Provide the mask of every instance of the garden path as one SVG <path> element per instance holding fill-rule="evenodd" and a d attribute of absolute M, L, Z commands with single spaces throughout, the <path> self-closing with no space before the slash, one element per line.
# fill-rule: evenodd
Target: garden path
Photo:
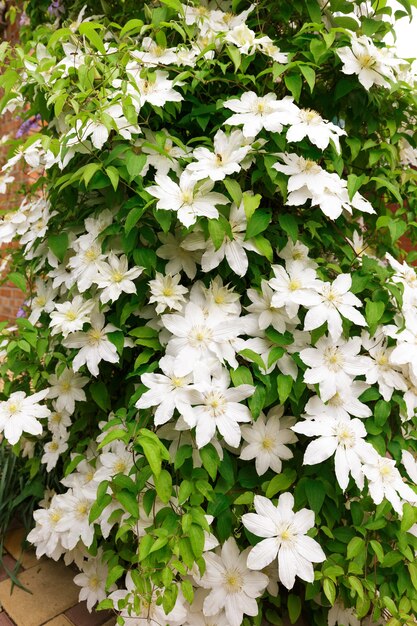
<path fill-rule="evenodd" d="M 24 529 L 12 529 L 6 536 L 4 543 L 6 553 L 3 558 L 6 568 L 11 570 L 20 562 L 18 577 L 21 582 L 29 592 L 12 585 L 4 568 L 0 568 L 0 626 L 115 626 L 115 618 L 110 612 L 99 612 L 90 614 L 87 610 L 84 602 L 78 602 L 78 596 L 80 588 L 73 583 L 74 572 L 71 567 L 66 567 L 62 561 L 56 562 L 46 558 L 36 559 L 34 552 L 30 550 L 22 552 L 21 546 L 24 535 Z"/>

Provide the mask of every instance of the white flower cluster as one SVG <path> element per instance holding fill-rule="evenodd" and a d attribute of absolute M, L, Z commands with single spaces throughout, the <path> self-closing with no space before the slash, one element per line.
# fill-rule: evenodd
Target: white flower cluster
<path fill-rule="evenodd" d="M 246 91 L 219 104 L 219 110 L 232 113 L 213 137 L 180 139 L 165 129 L 153 131 L 143 115 L 140 127 L 131 121 L 122 105 L 128 101 L 135 118 L 147 107 L 181 106 L 187 78 L 176 81 L 170 67 L 194 67 L 201 57 L 210 60 L 225 46 L 234 46 L 241 55 L 259 54 L 284 65 L 289 59 L 268 36 L 259 36 L 245 24 L 254 6 L 236 16 L 216 8 L 184 5 L 184 23 L 197 29 L 191 46 L 162 47 L 147 34 L 129 57 L 123 77 L 114 78 L 95 117 L 84 111 L 56 119 L 57 145 L 33 141 L 6 163 L 0 189 L 12 180 L 7 175 L 21 158 L 33 169 L 66 168 L 73 158 L 108 147 L 114 134 L 144 158 L 137 174 L 144 179 L 142 202 L 179 220 L 171 227 L 155 233 L 157 265 L 151 272 L 140 264 L 129 265 L 129 255 L 111 229 L 118 224 L 117 209 L 94 211 L 95 196 L 81 221 L 65 227 L 66 243 L 61 255 L 48 245 L 49 225 L 58 212 L 44 199 L 24 200 L 18 210 L 4 215 L 0 222 L 0 244 L 17 239 L 24 245 L 24 257 L 34 262 L 39 273 L 29 305 L 29 322 L 49 327 L 53 347 L 62 350 L 46 389 L 29 396 L 18 390 L 0 405 L 0 432 L 14 446 L 24 433 L 40 437 L 43 447 L 42 461 L 49 473 L 67 451 L 74 413 L 104 369 L 121 363 L 123 348 L 135 348 L 135 343 L 110 321 L 111 312 L 130 294 L 140 330 L 154 331 L 164 356 L 137 380 L 135 408 L 150 419 L 157 436 L 169 443 L 172 459 L 180 445 L 191 445 L 194 467 L 202 466 L 201 450 L 211 443 L 221 460 L 224 449 L 255 466 L 257 475 L 280 474 L 300 435 L 315 439 L 305 444 L 304 465 L 316 465 L 334 456 L 335 479 L 344 492 L 353 484 L 379 504 L 385 497 L 401 517 L 404 501 L 417 506 L 417 493 L 404 481 L 395 462 L 367 441 L 366 421 L 372 410 L 361 397 L 374 384 L 386 402 L 397 392 L 404 398 L 404 423 L 413 417 L 417 406 L 417 276 L 414 268 L 388 257 L 393 273 L 392 282 L 403 286 L 402 306 L 393 325 L 381 325 L 370 335 L 362 310 L 364 304 L 353 292 L 351 274 L 334 271 L 328 280 L 304 243 L 289 238 L 279 246 L 269 272 L 243 291 L 241 279 L 249 272 L 251 259 L 267 256 L 257 235 L 249 232 L 249 224 L 259 205 L 251 212 L 247 205 L 257 200 L 250 188 L 237 195 L 230 191 L 234 175 L 249 174 L 275 132 L 287 143 L 305 142 L 311 148 L 340 154 L 345 131 L 315 111 L 298 107 L 292 97 Z M 314 512 L 304 508 L 294 512 L 294 496 L 283 492 L 276 503 L 258 494 L 254 499 L 255 512 L 242 515 L 243 526 L 262 541 L 241 552 L 233 536 L 221 545 L 206 531 L 204 555 L 205 573 L 191 572 L 195 601 L 190 606 L 179 589 L 175 607 L 166 615 L 156 589 L 150 603 L 135 604 L 134 572 L 126 574 L 125 589 L 105 588 L 108 570 L 101 548 L 93 558 L 88 551 L 97 535 L 107 540 L 114 526 L 129 524 L 129 512 L 106 484 L 105 505 L 94 517 L 91 512 L 103 482 L 135 473 L 135 451 L 120 438 L 101 446 L 114 427 L 111 413 L 96 440 L 91 442 L 82 458 L 71 452 L 73 471 L 60 482 L 67 491 L 52 496 L 34 515 L 37 524 L 28 537 L 36 546 L 37 555 L 76 563 L 82 572 L 74 578 L 89 609 L 109 597 L 129 625 L 146 624 L 240 626 L 245 615 L 258 615 L 258 598 L 279 583 L 291 590 L 297 577 L 313 583 L 313 565 L 327 558 L 316 540 L 307 534 L 314 526 Z M 318 207 L 330 220 L 360 212 L 373 213 L 372 204 L 357 191 L 350 198 L 347 180 L 295 152 L 271 151 L 275 176 L 285 175 L 288 192 L 283 202 L 290 207 Z M 243 363 L 256 365 L 262 375 L 276 373 L 306 383 L 308 398 L 299 422 L 277 402 L 255 420 L 249 407 L 256 390 L 253 381 L 235 384 L 234 374 Z M 364 87 L 388 86 L 398 62 L 363 37 L 352 36 L 352 47 L 337 50 L 346 74 L 356 74 Z M 93 54 L 87 43 L 74 35 L 74 43 L 63 43 L 64 57 L 58 63 L 49 50 L 39 44 L 25 70 L 53 83 L 86 68 Z M 165 504 L 157 498 L 150 507 L 139 497 L 139 520 L 131 529 L 140 542 Z M 279 352 L 271 332 L 292 337 Z M 169 503 L 181 513 L 175 485 Z M 217 241 L 210 229 L 215 222 L 224 228 Z M 412 459 L 403 461 L 413 486 Z M 105 42 L 108 57 L 114 53 L 113 43 Z M 224 275 L 238 277 L 235 284 L 225 282 Z M 46 435 L 39 420 L 48 418 Z"/>

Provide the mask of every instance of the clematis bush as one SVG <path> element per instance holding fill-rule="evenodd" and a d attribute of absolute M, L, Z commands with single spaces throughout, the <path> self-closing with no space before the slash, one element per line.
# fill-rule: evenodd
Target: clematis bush
<path fill-rule="evenodd" d="M 21 116 L 23 123 L 1 168 L 0 191 L 5 193 L 19 166 L 29 173 L 18 207 L 1 215 L 0 240 L 9 256 L 6 277 L 22 289 L 23 311 L 13 327 L 2 325 L 0 426 L 3 454 L 18 456 L 26 494 L 39 498 L 29 538 L 38 555 L 77 564 L 75 580 L 89 610 L 111 608 L 127 626 L 259 626 L 303 623 L 334 626 L 414 624 L 417 609 L 417 275 L 415 271 L 417 211 L 417 83 L 409 60 L 400 59 L 386 41 L 396 18 L 410 14 L 417 1 L 401 0 L 395 16 L 384 1 L 238 0 L 73 3 L 56 0 L 51 4 L 28 1 L 19 45 L 0 44 L 2 111 Z"/>

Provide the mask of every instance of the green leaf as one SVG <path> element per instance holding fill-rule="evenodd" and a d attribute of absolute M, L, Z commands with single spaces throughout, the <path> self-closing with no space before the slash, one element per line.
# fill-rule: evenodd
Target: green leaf
<path fill-rule="evenodd" d="M 236 180 L 228 178 L 224 178 L 223 182 L 234 203 L 238 206 L 241 204 L 243 195 L 241 188 L 239 184 Z"/>
<path fill-rule="evenodd" d="M 154 476 L 159 476 L 161 469 L 162 461 L 161 452 L 160 448 L 156 442 L 145 436 L 141 436 L 143 437 L 138 437 L 137 441 L 141 446 Z"/>
<path fill-rule="evenodd" d="M 106 55 L 106 50 L 103 41 L 96 31 L 97 28 L 100 28 L 101 25 L 90 22 L 82 22 L 79 26 L 79 30 L 80 34 L 85 35 L 88 39 L 91 45 L 97 49 L 101 54 Z"/>
<path fill-rule="evenodd" d="M 192 604 L 194 599 L 194 590 L 192 584 L 189 580 L 183 580 L 181 583 L 181 589 L 185 599 L 189 604 Z"/>
<path fill-rule="evenodd" d="M 401 521 L 401 532 L 405 532 L 409 530 L 417 521 L 417 507 L 413 506 L 408 503 L 404 503 L 403 508 L 403 515 Z"/>
<path fill-rule="evenodd" d="M 298 226 L 296 218 L 290 214 L 281 214 L 278 216 L 278 220 L 281 227 L 287 234 L 292 240 L 294 244 L 298 240 Z"/>
<path fill-rule="evenodd" d="M 333 606 L 334 603 L 336 599 L 336 587 L 333 581 L 329 578 L 324 578 L 323 581 L 323 590 L 326 597 L 332 606 Z"/>
<path fill-rule="evenodd" d="M 301 601 L 300 597 L 293 594 L 289 594 L 287 601 L 287 607 L 290 620 L 291 624 L 295 624 L 300 616 L 302 607 Z"/>
<path fill-rule="evenodd" d="M 147 205 L 143 205 L 141 206 L 136 206 L 131 209 L 126 218 L 125 224 L 124 226 L 127 236 L 135 226 L 145 211 Z"/>
<path fill-rule="evenodd" d="M 272 263 L 273 259 L 273 250 L 270 241 L 261 235 L 258 235 L 252 239 L 251 243 L 253 243 L 257 249 L 259 253 L 265 257 Z"/>
<path fill-rule="evenodd" d="M 104 382 L 98 381 L 90 384 L 89 389 L 92 397 L 96 404 L 104 411 L 108 411 L 110 408 L 110 400 L 109 396 L 108 389 Z"/>
<path fill-rule="evenodd" d="M 60 262 L 62 262 L 66 253 L 68 250 L 68 235 L 65 231 L 60 234 L 54 235 L 49 235 L 48 240 L 48 245 L 51 250 Z"/>
<path fill-rule="evenodd" d="M 365 308 L 365 317 L 368 324 L 371 328 L 375 327 L 381 318 L 384 312 L 385 308 L 384 302 L 378 301 L 373 301 L 367 300 Z"/>
<path fill-rule="evenodd" d="M 407 229 L 407 225 L 405 221 L 401 219 L 396 219 L 390 221 L 388 225 L 388 229 L 389 229 L 392 241 L 394 243 L 405 233 Z"/>
<path fill-rule="evenodd" d="M 180 15 L 183 15 L 184 9 L 182 3 L 178 0 L 160 0 L 161 3 L 168 7 L 172 9 Z"/>
<path fill-rule="evenodd" d="M 353 173 L 348 175 L 348 182 L 347 186 L 349 195 L 349 200 L 351 201 L 356 193 L 368 178 L 363 174 L 359 176 Z"/>
<path fill-rule="evenodd" d="M 101 449 L 113 441 L 120 440 L 127 444 L 129 440 L 129 433 L 126 431 L 118 428 L 108 432 L 103 439 L 99 444 L 97 448 L 99 450 Z"/>
<path fill-rule="evenodd" d="M 103 511 L 112 501 L 112 496 L 109 494 L 105 494 L 99 502 L 98 500 L 94 502 L 90 510 L 89 517 L 89 523 L 91 524 L 101 515 Z"/>
<path fill-rule="evenodd" d="M 258 365 L 260 369 L 265 371 L 267 369 L 260 355 L 259 355 L 255 352 L 252 350 L 248 349 L 244 349 L 239 352 L 240 355 L 250 361 L 252 361 Z"/>
<path fill-rule="evenodd" d="M 230 373 L 232 381 L 234 386 L 237 387 L 242 384 L 246 384 L 253 385 L 253 378 L 251 373 L 248 368 L 243 366 L 239 366 L 236 370 L 231 370 Z"/>
<path fill-rule="evenodd" d="M 363 538 L 359 537 L 353 537 L 350 541 L 347 547 L 347 559 L 350 560 L 358 556 L 361 552 L 365 550 L 365 542 Z"/>
<path fill-rule="evenodd" d="M 289 375 L 279 374 L 277 378 L 277 385 L 278 393 L 280 404 L 284 404 L 290 395 L 293 383 L 293 378 Z"/>
<path fill-rule="evenodd" d="M 13 272 L 8 275 L 8 280 L 18 287 L 22 292 L 26 292 L 27 288 L 27 281 L 26 277 L 22 274 L 15 272 Z"/>
<path fill-rule="evenodd" d="M 245 192 L 243 196 L 243 201 L 245 214 L 248 221 L 251 219 L 256 210 L 259 206 L 262 199 L 262 197 L 259 193 L 254 195 L 247 192 Z M 246 234 L 247 240 L 249 238 Z"/>
<path fill-rule="evenodd" d="M 412 563 L 408 563 L 407 566 L 411 581 L 413 586 L 416 591 L 417 589 L 417 563 L 413 562 Z"/>
<path fill-rule="evenodd" d="M 208 228 L 210 237 L 216 250 L 218 250 L 224 242 L 225 236 L 229 234 L 228 231 L 230 228 L 230 223 L 222 216 L 217 219 L 208 219 Z"/>
<path fill-rule="evenodd" d="M 319 480 L 307 479 L 305 483 L 305 491 L 310 508 L 317 514 L 319 513 L 321 509 L 326 496 L 326 488 L 324 484 Z"/>
<path fill-rule="evenodd" d="M 300 97 L 302 86 L 302 80 L 300 74 L 290 74 L 285 75 L 284 79 L 285 85 L 292 95 L 295 101 L 298 102 Z"/>
<path fill-rule="evenodd" d="M 401 195 L 397 186 L 396 186 L 387 179 L 383 177 L 373 177 L 369 180 L 377 183 L 376 189 L 380 189 L 381 187 L 385 187 L 399 203 L 401 207 L 403 204 L 403 200 Z"/>
<path fill-rule="evenodd" d="M 296 479 L 297 475 L 295 470 L 286 469 L 283 473 L 275 476 L 269 483 L 265 494 L 267 498 L 271 498 L 279 492 L 284 491 L 290 487 Z"/>
<path fill-rule="evenodd" d="M 106 589 L 108 589 L 119 579 L 125 574 L 125 568 L 121 565 L 115 565 L 109 572 L 107 577 L 106 584 Z"/>
<path fill-rule="evenodd" d="M 94 162 L 96 163 L 91 163 L 85 166 L 82 177 L 82 179 L 85 183 L 86 187 L 88 187 L 89 182 L 97 171 L 101 170 L 102 166 L 103 165 L 99 162 Z"/>
<path fill-rule="evenodd" d="M 127 512 L 131 515 L 136 519 L 139 519 L 139 506 L 137 496 L 126 490 L 122 490 L 115 493 L 116 499 L 120 502 Z"/>
<path fill-rule="evenodd" d="M 191 545 L 192 550 L 195 557 L 198 558 L 202 555 L 204 549 L 204 545 L 205 541 L 203 529 L 198 525 L 193 523 L 189 529 L 188 534 Z"/>
<path fill-rule="evenodd" d="M 130 19 L 124 26 L 121 31 L 120 34 L 120 38 L 122 38 L 127 34 L 133 34 L 134 32 L 138 32 L 142 29 L 143 25 L 144 24 L 142 20 L 136 19 Z"/>
<path fill-rule="evenodd" d="M 192 457 L 193 450 L 192 445 L 186 444 L 180 446 L 177 450 L 175 454 L 174 467 L 175 470 L 179 469 L 184 463 L 187 459 Z"/>
<path fill-rule="evenodd" d="M 266 392 L 265 388 L 262 384 L 257 384 L 253 395 L 249 398 L 248 403 L 252 416 L 256 419 L 259 415 L 263 408 L 265 402 Z"/>
<path fill-rule="evenodd" d="M 299 65 L 300 69 L 310 89 L 311 94 L 312 93 L 315 85 L 316 78 L 316 74 L 315 70 L 311 67 L 307 65 Z"/>
<path fill-rule="evenodd" d="M 204 467 L 212 480 L 215 480 L 217 473 L 218 467 L 221 461 L 218 454 L 216 450 L 212 444 L 208 444 L 200 449 L 199 452 L 203 467 Z"/>
<path fill-rule="evenodd" d="M 364 591 L 363 586 L 360 580 L 355 576 L 348 576 L 348 582 L 350 586 L 356 593 L 359 597 L 359 598 L 363 599 L 364 595 Z"/>
<path fill-rule="evenodd" d="M 109 178 L 114 190 L 116 191 L 118 186 L 119 180 L 119 173 L 117 169 L 113 166 L 109 166 L 105 168 L 105 171 L 108 177 Z"/>
<path fill-rule="evenodd" d="M 245 240 L 248 240 L 266 230 L 271 220 L 271 214 L 260 210 L 254 212 L 251 218 L 249 219 L 246 230 Z"/>
<path fill-rule="evenodd" d="M 193 484 L 192 482 L 187 480 L 183 480 L 180 485 L 178 493 L 178 500 L 179 504 L 182 504 L 188 500 L 193 491 Z"/>
<path fill-rule="evenodd" d="M 384 553 L 383 549 L 381 545 L 378 541 L 374 540 L 370 540 L 370 547 L 371 545 L 373 551 L 377 558 L 380 563 L 383 561 L 384 557 Z"/>
<path fill-rule="evenodd" d="M 234 69 L 235 73 L 237 73 L 241 64 L 241 55 L 239 50 L 236 46 L 230 45 L 229 44 L 226 48 L 227 53 L 232 61 L 234 65 Z"/>
<path fill-rule="evenodd" d="M 168 471 L 163 469 L 158 476 L 154 477 L 155 487 L 156 491 L 159 497 L 162 502 L 167 504 L 170 500 L 172 493 L 172 480 L 171 475 Z"/>
<path fill-rule="evenodd" d="M 135 154 L 132 150 L 125 153 L 124 162 L 127 170 L 129 174 L 132 179 L 141 174 L 142 170 L 146 163 L 147 159 L 146 154 Z"/>

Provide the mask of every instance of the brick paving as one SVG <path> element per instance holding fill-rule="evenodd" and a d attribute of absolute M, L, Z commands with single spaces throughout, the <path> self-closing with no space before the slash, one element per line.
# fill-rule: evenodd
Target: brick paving
<path fill-rule="evenodd" d="M 80 588 L 73 583 L 74 571 L 71 567 L 66 567 L 62 561 L 57 562 L 44 558 L 37 560 L 33 550 L 21 551 L 24 529 L 13 529 L 6 536 L 4 542 L 5 553 L 2 558 L 5 567 L 0 567 L 0 626 L 115 626 L 116 618 L 111 612 L 107 611 L 89 613 L 84 602 L 77 602 Z M 14 571 L 19 561 L 18 578 L 26 590 L 13 586 L 5 570 Z"/>

